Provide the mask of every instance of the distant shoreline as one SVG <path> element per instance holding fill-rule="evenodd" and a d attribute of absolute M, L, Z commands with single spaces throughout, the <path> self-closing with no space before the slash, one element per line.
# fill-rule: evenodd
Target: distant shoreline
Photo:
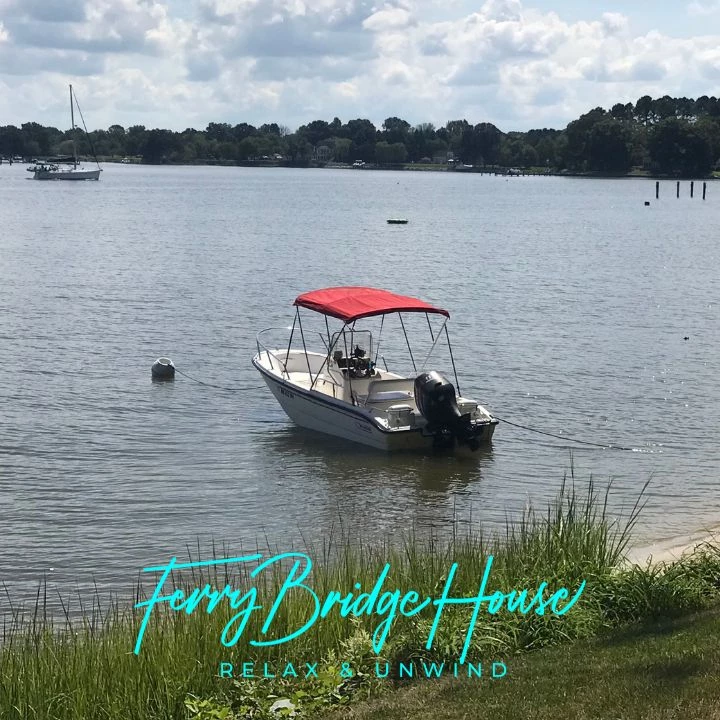
<path fill-rule="evenodd" d="M 625 174 L 612 174 L 593 171 L 585 172 L 575 172 L 564 170 L 553 170 L 543 167 L 519 168 L 462 166 L 454 167 L 438 163 L 429 164 L 415 163 L 406 163 L 395 165 L 379 165 L 367 163 L 361 167 L 355 167 L 349 163 L 327 162 L 329 163 L 314 162 L 304 165 L 284 162 L 262 161 L 236 163 L 219 161 L 211 161 L 187 163 L 146 163 L 139 159 L 135 159 L 125 162 L 121 159 L 100 159 L 100 163 L 115 164 L 127 164 L 160 167 L 168 166 L 177 167 L 203 167 L 218 166 L 222 167 L 335 169 L 361 171 L 390 171 L 439 172 L 517 177 L 531 176 L 606 179 L 647 178 L 645 179 L 686 181 L 693 180 L 720 180 L 720 172 L 716 171 L 706 176 L 692 176 L 682 177 L 657 174 L 637 168 Z"/>
<path fill-rule="evenodd" d="M 98 162 L 103 164 L 126 165 L 140 165 L 152 167 L 220 167 L 332 169 L 363 171 L 391 171 L 438 172 L 516 177 L 532 176 L 586 178 L 593 179 L 615 179 L 642 178 L 667 181 L 716 180 L 720 179 L 720 171 L 715 171 L 706 176 L 675 176 L 656 174 L 639 168 L 635 168 L 624 174 L 597 172 L 599 171 L 577 172 L 566 170 L 555 170 L 544 167 L 514 168 L 495 166 L 450 165 L 439 163 L 410 163 L 379 165 L 368 162 L 359 167 L 349 163 L 311 161 L 307 164 L 295 164 L 285 161 L 264 160 L 239 162 L 205 160 L 188 163 L 168 162 L 154 163 L 144 162 L 141 158 L 99 157 Z M 37 159 L 9 161 L 3 157 L 0 165 L 23 164 L 36 163 Z M 95 162 L 94 159 L 87 158 L 79 160 L 86 163 Z"/>

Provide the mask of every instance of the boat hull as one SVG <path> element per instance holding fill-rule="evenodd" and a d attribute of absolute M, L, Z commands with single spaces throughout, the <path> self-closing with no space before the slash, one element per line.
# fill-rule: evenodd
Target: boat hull
<path fill-rule="evenodd" d="M 353 406 L 315 390 L 308 391 L 278 377 L 270 372 L 259 363 L 256 356 L 252 363 L 263 377 L 270 390 L 288 417 L 298 425 L 305 428 L 385 451 L 420 450 L 433 450 L 435 446 L 435 437 L 422 428 L 388 429 L 381 427 L 374 419 L 371 411 L 359 406 Z M 482 435 L 477 438 L 483 446 L 490 443 L 497 420 L 483 425 Z"/>
<path fill-rule="evenodd" d="M 97 169 L 96 170 L 78 171 L 35 171 L 33 177 L 35 180 L 65 180 L 69 181 L 92 180 L 99 180 L 101 170 Z"/>

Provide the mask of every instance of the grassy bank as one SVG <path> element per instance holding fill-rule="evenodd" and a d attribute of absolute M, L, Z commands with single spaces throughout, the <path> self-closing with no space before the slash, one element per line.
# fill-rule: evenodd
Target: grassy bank
<path fill-rule="evenodd" d="M 256 604 L 265 608 L 249 614 L 241 638 L 229 648 L 219 642 L 225 626 L 238 611 L 222 601 L 210 614 L 204 601 L 193 614 L 167 611 L 167 605 L 154 607 L 138 655 L 133 654 L 143 615 L 121 603 L 86 615 L 81 625 L 52 621 L 41 602 L 22 622 L 19 611 L 6 626 L 0 656 L 0 717 L 10 720 L 52 719 L 174 720 L 276 716 L 269 710 L 279 698 L 287 698 L 301 715 L 311 718 L 328 707 L 359 700 L 391 688 L 399 662 L 455 662 L 467 639 L 472 607 L 450 607 L 443 613 L 431 650 L 425 647 L 435 615 L 431 607 L 411 617 L 396 616 L 380 653 L 372 649 L 371 635 L 388 613 L 343 618 L 337 607 L 287 645 L 257 647 L 248 640 L 274 637 L 304 627 L 314 607 L 309 592 L 299 588 L 284 596 L 266 636 L 262 625 L 293 560 L 252 577 L 252 566 L 225 566 L 175 573 L 162 589 L 168 595 L 177 587 L 211 587 L 257 588 Z M 690 612 L 715 602 L 720 588 L 720 555 L 715 548 L 664 570 L 650 567 L 618 570 L 640 506 L 621 524 L 614 523 L 606 512 L 606 495 L 598 496 L 592 486 L 581 494 L 566 486 L 544 513 L 528 512 L 497 538 L 460 534 L 447 543 L 407 536 L 401 544 L 367 546 L 344 537 L 310 553 L 316 564 L 306 583 L 323 599 L 331 592 L 371 591 L 386 564 L 390 565 L 382 590 L 416 590 L 419 596 L 439 598 L 454 562 L 459 570 L 452 580 L 452 597 L 475 597 L 490 555 L 494 556 L 488 591 L 528 588 L 532 594 L 544 581 L 550 590 L 567 587 L 571 595 L 586 582 L 580 601 L 565 615 L 508 612 L 481 613 L 471 637 L 468 659 L 480 662 L 590 637 L 630 623 Z M 242 662 L 269 663 L 277 676 L 289 660 L 299 669 L 300 678 L 239 678 Z M 372 674 L 376 662 L 388 662 L 393 671 L 382 681 Z M 304 663 L 318 663 L 318 678 L 302 679 Z M 221 662 L 234 663 L 235 678 L 218 677 Z M 342 677 L 342 661 L 352 665 L 354 677 Z M 155 589 L 151 581 L 137 596 L 145 597 Z M 237 619 L 228 638 L 240 626 Z"/>
<path fill-rule="evenodd" d="M 720 607 L 711 611 L 678 619 L 644 624 L 589 641 L 579 641 L 568 647 L 548 649 L 508 659 L 509 674 L 501 680 L 438 680 L 423 682 L 328 716 L 338 720 L 461 720 L 516 720 L 520 718 L 555 720 L 560 717 L 588 720 L 598 718 L 621 718 L 625 720 L 651 720 L 678 718 L 685 720 L 718 720 L 720 716 L 720 684 L 717 677 L 720 664 Z"/>

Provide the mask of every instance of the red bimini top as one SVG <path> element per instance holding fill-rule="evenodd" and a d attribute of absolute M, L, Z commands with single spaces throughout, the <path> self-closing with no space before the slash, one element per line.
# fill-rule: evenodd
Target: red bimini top
<path fill-rule="evenodd" d="M 308 292 L 297 297 L 294 306 L 304 307 L 342 320 L 346 323 L 366 317 L 397 312 L 419 312 L 440 314 L 449 317 L 449 312 L 431 305 L 419 299 L 395 294 L 388 291 L 366 287 L 335 287 Z"/>

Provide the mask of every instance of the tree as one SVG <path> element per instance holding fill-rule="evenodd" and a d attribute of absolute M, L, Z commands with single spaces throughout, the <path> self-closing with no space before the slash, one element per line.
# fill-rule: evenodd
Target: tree
<path fill-rule="evenodd" d="M 69 140 L 63 140 L 56 146 L 55 151 L 57 155 L 62 156 L 71 156 L 74 150 L 74 146 L 73 141 Z"/>
<path fill-rule="evenodd" d="M 280 126 L 276 123 L 271 123 L 269 124 L 264 124 L 260 127 L 258 132 L 262 135 L 271 135 L 280 136 Z"/>
<path fill-rule="evenodd" d="M 688 120 L 693 120 L 696 118 L 695 105 L 695 101 L 686 97 L 676 99 L 676 116 Z"/>
<path fill-rule="evenodd" d="M 588 144 L 591 129 L 594 125 L 605 117 L 606 113 L 603 108 L 597 107 L 568 124 L 565 133 L 567 139 L 566 160 L 568 167 L 574 170 L 583 171 L 587 170 L 589 165 Z"/>
<path fill-rule="evenodd" d="M 407 151 L 404 143 L 389 143 L 385 141 L 379 141 L 375 147 L 375 158 L 378 165 L 399 164 L 404 162 L 407 158 Z"/>
<path fill-rule="evenodd" d="M 489 123 L 479 123 L 473 127 L 467 126 L 462 133 L 460 147 L 463 160 L 467 163 L 490 165 L 498 163 L 500 154 L 500 143 L 502 134 L 497 127 Z"/>
<path fill-rule="evenodd" d="M 206 129 L 206 134 L 209 139 L 221 142 L 229 142 L 233 140 L 233 127 L 227 123 L 218 123 L 210 122 Z"/>
<path fill-rule="evenodd" d="M 657 99 L 652 102 L 652 112 L 656 123 L 657 122 L 669 118 L 677 116 L 677 101 L 669 96 L 667 95 Z"/>
<path fill-rule="evenodd" d="M 623 103 L 617 103 L 611 108 L 610 113 L 615 119 L 624 122 L 632 122 L 634 113 L 633 103 L 621 104 Z"/>
<path fill-rule="evenodd" d="M 49 155 L 51 147 L 50 138 L 50 129 L 34 122 L 23 123 L 21 127 L 23 139 L 25 146 L 25 154 L 34 156 L 41 155 Z M 53 128 L 56 134 L 58 131 Z"/>
<path fill-rule="evenodd" d="M 240 161 L 254 161 L 256 157 L 260 154 L 257 139 L 254 137 L 245 137 L 239 142 L 238 147 L 237 156 Z"/>
<path fill-rule="evenodd" d="M 343 126 L 343 134 L 351 139 L 355 145 L 360 146 L 369 143 L 375 143 L 377 132 L 376 128 L 370 120 L 364 119 L 353 119 Z"/>
<path fill-rule="evenodd" d="M 449 121 L 446 125 L 442 136 L 438 130 L 437 135 L 448 142 L 451 151 L 460 156 L 462 149 L 462 139 L 465 132 L 470 129 L 469 123 L 465 119 Z"/>
<path fill-rule="evenodd" d="M 298 164 L 303 165 L 308 163 L 312 155 L 312 146 L 307 139 L 298 133 L 286 137 L 287 145 L 287 154 L 290 160 L 294 164 Z"/>
<path fill-rule="evenodd" d="M 332 133 L 328 123 L 322 120 L 315 120 L 305 125 L 301 126 L 296 133 L 304 138 L 313 146 L 320 144 L 324 140 L 331 137 Z"/>
<path fill-rule="evenodd" d="M 141 153 L 145 162 L 155 164 L 165 162 L 169 159 L 169 155 L 178 148 L 177 140 L 175 135 L 172 131 L 164 129 L 154 129 L 148 132 Z"/>
<path fill-rule="evenodd" d="M 538 164 L 547 167 L 556 167 L 560 165 L 557 149 L 557 139 L 549 135 L 546 135 L 538 140 L 535 146 Z"/>
<path fill-rule="evenodd" d="M 693 128 L 707 142 L 710 149 L 712 162 L 713 166 L 717 164 L 720 160 L 720 123 L 709 116 L 703 116 L 694 123 Z"/>
<path fill-rule="evenodd" d="M 341 162 L 350 162 L 350 154 L 352 142 L 349 138 L 334 137 L 333 140 L 334 151 L 333 156 L 336 161 Z"/>
<path fill-rule="evenodd" d="M 246 123 L 241 123 L 234 126 L 232 130 L 232 135 L 236 142 L 240 142 L 244 139 L 251 136 L 255 135 L 257 131 L 255 127 Z"/>
<path fill-rule="evenodd" d="M 638 99 L 635 105 L 635 118 L 645 125 L 649 124 L 652 113 L 653 105 L 653 101 L 651 97 L 646 95 Z"/>
<path fill-rule="evenodd" d="M 707 95 L 703 95 L 695 100 L 694 108 L 695 117 L 708 114 L 711 106 L 711 99 Z"/>
<path fill-rule="evenodd" d="M 448 146 L 446 142 L 440 138 L 428 139 L 424 144 L 425 154 L 429 155 L 432 158 L 439 155 L 443 155 L 447 154 Z"/>
<path fill-rule="evenodd" d="M 0 156 L 12 157 L 18 155 L 24 154 L 23 134 L 18 127 L 11 125 L 0 127 Z"/>
<path fill-rule="evenodd" d="M 131 127 L 127 130 L 125 145 L 127 155 L 132 155 L 134 156 L 142 154 L 142 149 L 144 146 L 148 132 L 144 125 L 136 125 Z"/>
<path fill-rule="evenodd" d="M 603 118 L 592 126 L 589 133 L 587 143 L 588 169 L 595 171 L 614 173 L 627 173 L 630 169 L 632 160 L 629 140 L 630 136 L 624 125 L 614 118 Z"/>
<path fill-rule="evenodd" d="M 445 152 L 447 149 L 447 142 L 443 139 L 438 139 L 442 144 L 442 150 L 437 150 L 438 146 L 433 144 L 437 142 L 438 138 L 433 124 L 429 123 L 424 123 L 416 126 L 407 134 L 405 142 L 408 151 L 408 155 L 411 160 L 417 161 L 424 156 L 432 156 L 437 152 Z"/>
<path fill-rule="evenodd" d="M 538 154 L 535 148 L 524 140 L 521 133 L 515 133 L 516 137 L 504 137 L 501 146 L 499 160 L 502 165 L 506 167 L 528 167 L 538 165 Z"/>
<path fill-rule="evenodd" d="M 665 174 L 682 177 L 705 176 L 709 173 L 713 162 L 710 146 L 706 139 L 694 128 L 685 121 L 674 118 L 669 118 L 660 122 L 653 130 L 649 138 L 648 145 L 652 161 L 660 172 Z"/>
<path fill-rule="evenodd" d="M 396 143 L 405 143 L 411 127 L 408 122 L 396 117 L 388 117 L 383 123 L 383 138 L 386 142 L 391 144 Z"/>

